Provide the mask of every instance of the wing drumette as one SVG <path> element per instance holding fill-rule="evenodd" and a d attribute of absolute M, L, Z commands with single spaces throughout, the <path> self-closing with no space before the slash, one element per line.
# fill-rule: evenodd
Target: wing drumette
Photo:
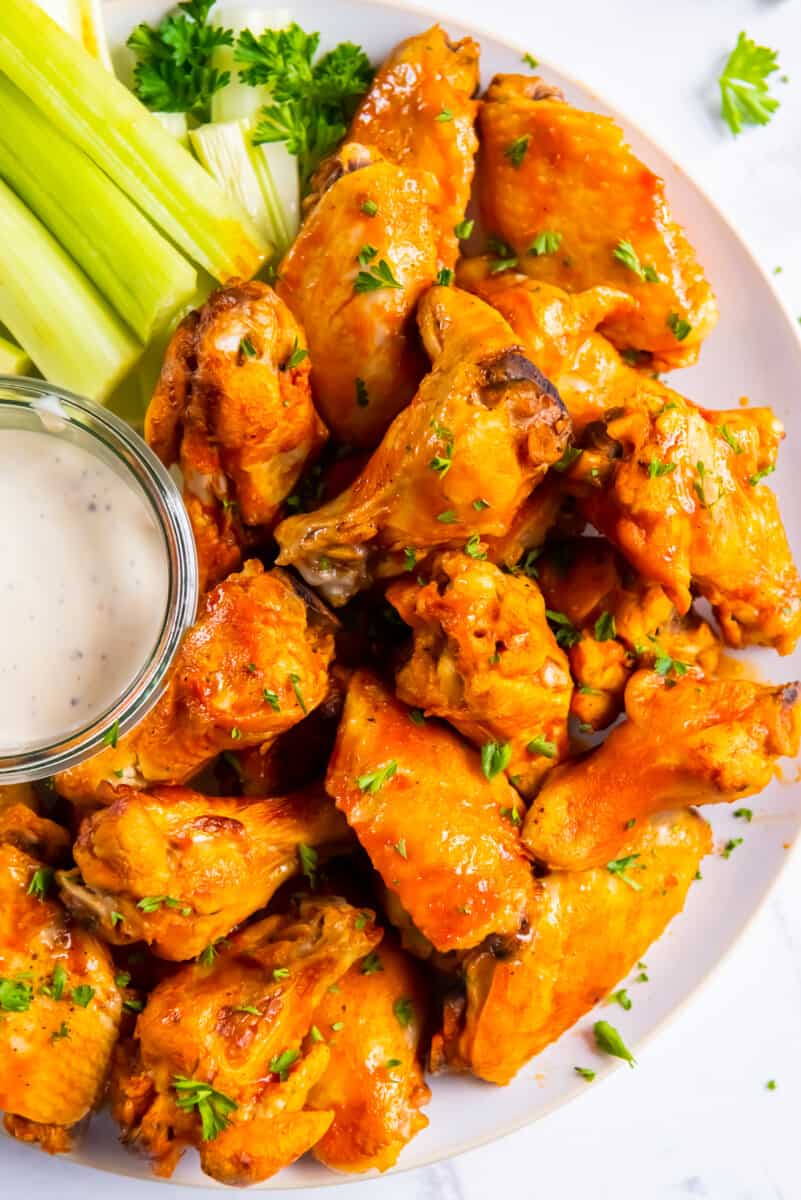
<path fill-rule="evenodd" d="M 394 893 L 419 930 L 440 951 L 472 947 L 490 933 L 515 933 L 525 919 L 534 883 L 514 825 L 520 800 L 502 772 L 488 762 L 488 777 L 483 773 L 479 754 L 439 723 L 416 725 L 407 709 L 369 673 L 357 671 L 351 683 L 326 784 L 387 887 Z"/>
<path fill-rule="evenodd" d="M 170 343 L 160 377 L 145 419 L 145 437 L 167 467 L 177 462 L 182 472 L 185 500 L 193 527 L 198 551 L 201 591 L 241 566 L 244 548 L 254 540 L 256 528 L 269 526 L 287 495 L 292 491 L 308 459 L 321 448 L 327 433 L 312 404 L 309 380 L 310 365 L 303 331 L 286 306 L 268 285 L 252 280 L 215 291 L 203 307 L 185 317 Z"/>
<path fill-rule="evenodd" d="M 797 754 L 801 735 L 801 700 L 798 683 L 774 687 L 743 680 L 706 680 L 694 668 L 677 680 L 646 671 L 636 673 L 625 688 L 626 720 L 614 729 L 599 748 L 552 771 L 527 814 L 522 837 L 531 854 L 551 868 L 582 870 L 616 861 L 634 823 L 660 811 L 680 806 L 738 800 L 761 791 L 771 779 L 777 757 Z"/>
<path fill-rule="evenodd" d="M 275 531 L 281 550 L 279 562 L 293 564 L 335 604 L 342 604 L 377 574 L 398 575 L 434 549 L 461 548 L 474 536 L 503 537 L 550 465 L 563 455 L 569 432 L 569 421 L 556 391 L 524 355 L 510 327 L 489 305 L 465 292 L 448 287 L 434 287 L 420 301 L 418 319 L 433 366 L 412 403 L 397 416 L 359 478 L 336 499 L 315 512 L 288 518 Z"/>
<path fill-rule="evenodd" d="M 242 1185 L 265 1180 L 306 1152 L 323 1136 L 334 1118 L 334 1111 L 314 1111 L 307 1106 L 308 1093 L 324 1072 L 330 1060 L 328 1045 L 309 1036 L 319 1006 L 327 992 L 357 960 L 371 953 L 382 935 L 370 915 L 335 899 L 301 900 L 296 913 L 268 917 L 236 934 L 209 965 L 188 965 L 156 986 L 136 1024 L 135 1044 L 124 1047 L 116 1060 L 112 1083 L 112 1108 L 126 1139 L 135 1142 L 150 1155 L 155 1173 L 169 1177 L 187 1145 L 198 1146 L 204 1172 L 220 1182 Z"/>
<path fill-rule="evenodd" d="M 465 991 L 445 1000 L 443 1030 L 432 1044 L 432 1066 L 467 1070 L 495 1084 L 507 1084 L 522 1066 L 562 1034 L 609 993 L 612 987 L 629 971 L 682 908 L 702 857 L 712 849 L 712 836 L 708 824 L 692 812 L 669 813 L 644 823 L 625 846 L 637 863 L 628 882 L 604 867 L 582 872 L 558 872 L 538 881 L 537 903 L 530 930 L 516 939 L 492 940 L 467 954 L 461 966 Z"/>
<path fill-rule="evenodd" d="M 196 957 L 268 902 L 281 884 L 302 870 L 298 847 L 302 845 L 321 852 L 347 848 L 351 837 L 346 823 L 321 789 L 266 799 L 213 798 L 184 788 L 156 788 L 146 793 L 123 787 L 112 805 L 85 819 L 73 850 L 79 873 L 62 873 L 59 880 L 67 906 L 98 921 L 108 942 L 146 941 L 160 957 L 177 960 Z"/>
<path fill-rule="evenodd" d="M 392 584 L 386 596 L 413 631 L 412 655 L 397 673 L 398 696 L 407 703 L 422 708 L 427 715 L 446 719 L 479 748 L 492 740 L 509 747 L 508 776 L 525 795 L 532 792 L 547 770 L 568 751 L 567 723 L 572 687 L 567 658 L 557 644 L 546 619 L 545 604 L 536 583 L 524 577 L 507 574 L 483 558 L 486 552 L 478 543 L 470 555 L 454 552 L 442 554 L 431 563 L 432 582 L 406 580 Z"/>
<path fill-rule="evenodd" d="M 112 802 L 114 786 L 185 782 L 220 753 L 270 741 L 299 721 L 324 698 L 328 684 L 327 668 L 334 652 L 330 623 L 299 596 L 289 577 L 282 570 L 265 572 L 258 561 L 248 561 L 241 572 L 230 576 L 202 598 L 198 617 L 179 650 L 168 687 L 151 712 L 132 731 L 83 764 L 56 777 L 60 794 L 78 804 Z"/>
<path fill-rule="evenodd" d="M 601 328 L 621 351 L 646 351 L 657 370 L 694 363 L 702 342 L 714 326 L 718 315 L 714 296 L 683 230 L 673 219 L 665 199 L 663 181 L 638 160 L 623 139 L 622 130 L 608 117 L 579 110 L 564 102 L 561 92 L 535 77 L 496 75 L 482 104 L 479 119 L 482 153 L 479 175 L 481 208 L 485 226 L 510 246 L 522 269 L 533 278 L 576 292 L 601 284 L 630 292 L 637 302 L 632 310 L 609 317 Z"/>
<path fill-rule="evenodd" d="M 70 1149 L 69 1128 L 82 1119 L 100 1102 L 120 1020 L 122 1003 L 108 951 L 96 938 L 78 926 L 70 925 L 61 906 L 47 896 L 53 872 L 11 844 L 0 845 L 0 975 L 2 1019 L 0 1023 L 0 1110 L 6 1110 L 6 1130 L 23 1140 L 35 1141 L 51 1152 Z"/>
<path fill-rule="evenodd" d="M 312 1151 L 316 1158 L 335 1170 L 357 1173 L 372 1169 L 386 1170 L 395 1163 L 402 1148 L 429 1123 L 421 1110 L 431 1096 L 422 1074 L 420 1042 L 427 1022 L 428 1004 L 427 989 L 418 965 L 385 936 L 378 952 L 369 959 L 369 972 L 357 962 L 340 980 L 335 991 L 327 992 L 315 1015 L 315 1024 L 330 1046 L 330 1063 L 308 1097 L 309 1108 L 334 1111 L 334 1121 Z"/>

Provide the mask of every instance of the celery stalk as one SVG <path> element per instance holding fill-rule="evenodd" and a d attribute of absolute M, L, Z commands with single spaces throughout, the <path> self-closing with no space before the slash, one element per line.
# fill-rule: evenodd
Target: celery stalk
<path fill-rule="evenodd" d="M 63 134 L 79 145 L 172 241 L 219 280 L 253 277 L 267 256 L 267 248 L 244 214 L 224 191 L 120 82 L 111 75 L 30 0 L 2 0 L 0 7 L 0 67 Z"/>
<path fill-rule="evenodd" d="M 186 149 L 190 149 L 187 118 L 185 113 L 173 112 L 154 112 L 153 116 L 178 143 Z"/>
<path fill-rule="evenodd" d="M 263 148 L 253 146 L 251 122 L 245 120 L 203 125 L 190 132 L 189 136 L 198 159 L 245 210 L 260 233 L 273 244 L 278 255 L 282 255 L 289 246 L 297 230 L 288 225 L 284 200 L 273 178 L 268 157 L 261 152 Z M 296 166 L 293 172 L 297 180 Z"/>
<path fill-rule="evenodd" d="M 5 77 L 0 74 L 0 174 L 49 229 L 144 343 L 193 295 L 197 280 L 196 271 L 83 152 L 49 126 L 43 114 Z"/>
<path fill-rule="evenodd" d="M 0 375 L 13 375 L 18 376 L 29 375 L 33 369 L 33 363 L 23 349 L 10 340 L 0 335 Z"/>
<path fill-rule="evenodd" d="M 103 64 L 109 70 L 113 70 L 100 5 L 102 0 L 37 0 L 38 5 L 67 32 L 81 43 L 85 49 Z"/>
<path fill-rule="evenodd" d="M 0 319 L 48 380 L 94 399 L 103 400 L 139 358 L 142 348 L 69 256 L 13 192 L 0 181 Z"/>
<path fill-rule="evenodd" d="M 220 46 L 213 52 L 213 66 L 220 71 L 229 71 L 231 78 L 229 85 L 216 92 L 211 101 L 211 117 L 213 123 L 253 118 L 260 109 L 271 101 L 271 92 L 265 87 L 255 87 L 241 82 L 238 75 L 243 66 L 234 60 L 234 46 Z M 291 15 L 288 9 L 265 10 L 247 6 L 239 7 L 222 6 L 215 14 L 215 21 L 232 30 L 236 39 L 246 29 L 258 37 L 268 29 L 284 29 L 291 23 Z"/>

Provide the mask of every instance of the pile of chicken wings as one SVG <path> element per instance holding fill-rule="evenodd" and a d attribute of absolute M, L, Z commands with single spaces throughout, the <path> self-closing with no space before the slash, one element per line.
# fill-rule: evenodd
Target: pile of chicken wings
<path fill-rule="evenodd" d="M 146 420 L 146 437 L 167 466 L 178 465 L 198 550 L 203 596 L 161 699 L 140 725 L 37 796 L 32 788 L 7 789 L 0 802 L 0 1103 L 8 1132 L 55 1152 L 69 1147 L 72 1127 L 106 1101 L 126 1141 L 167 1177 L 190 1146 L 211 1178 L 234 1185 L 264 1180 L 308 1151 L 338 1171 L 386 1170 L 426 1123 L 427 1072 L 458 1071 L 501 1085 L 605 996 L 681 909 L 713 837 L 695 806 L 746 798 L 768 784 L 779 757 L 798 753 L 801 719 L 798 685 L 757 683 L 726 666 L 723 647 L 767 646 L 787 655 L 801 634 L 801 584 L 769 484 L 783 430 L 769 408 L 706 409 L 664 383 L 659 374 L 694 362 L 717 317 L 716 301 L 686 236 L 670 215 L 661 180 L 636 159 L 611 119 L 575 108 L 540 77 L 499 75 L 479 100 L 479 47 L 433 28 L 399 46 L 377 73 L 342 146 L 316 173 L 301 230 L 272 283 L 232 281 L 175 331 Z"/>

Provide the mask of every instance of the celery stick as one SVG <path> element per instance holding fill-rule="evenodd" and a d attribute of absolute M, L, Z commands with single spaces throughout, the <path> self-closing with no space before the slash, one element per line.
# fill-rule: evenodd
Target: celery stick
<path fill-rule="evenodd" d="M 0 67 L 65 136 L 77 143 L 175 244 L 222 282 L 234 276 L 251 278 L 264 261 L 268 250 L 244 213 L 224 191 L 120 82 L 113 77 L 30 0 L 2 0 L 0 7 Z"/>
<path fill-rule="evenodd" d="M 37 0 L 38 5 L 42 9 L 67 32 L 81 43 L 88 52 L 101 62 L 108 70 L 112 69 L 111 60 L 100 6 L 101 0 Z"/>
<path fill-rule="evenodd" d="M 23 349 L 10 340 L 0 335 L 0 375 L 12 375 L 16 376 L 29 375 L 34 368 L 32 362 Z"/>
<path fill-rule="evenodd" d="M 220 46 L 214 51 L 212 63 L 217 70 L 230 72 L 231 80 L 228 86 L 216 92 L 211 101 L 211 117 L 213 123 L 231 121 L 246 118 L 253 118 L 260 109 L 271 102 L 271 92 L 265 87 L 255 87 L 241 82 L 238 75 L 243 66 L 234 60 L 234 46 Z M 283 29 L 291 24 L 291 15 L 288 9 L 265 10 L 247 6 L 235 7 L 222 6 L 215 13 L 215 20 L 225 27 L 232 30 L 236 39 L 246 28 L 257 37 L 269 29 Z"/>
<path fill-rule="evenodd" d="M 190 139 L 198 159 L 245 210 L 261 234 L 273 243 L 278 254 L 282 255 L 293 239 L 296 229 L 289 226 L 282 197 L 273 179 L 268 158 L 252 143 L 252 127 L 250 121 L 241 120 L 205 125 L 190 131 Z"/>
<path fill-rule="evenodd" d="M 154 112 L 153 115 L 171 136 L 182 146 L 186 149 L 190 148 L 187 118 L 185 113 L 175 112 Z"/>
<path fill-rule="evenodd" d="M 137 361 L 143 349 L 117 317 L 70 257 L 13 192 L 0 181 L 0 319 L 48 380 L 94 399 L 103 400 Z"/>
<path fill-rule="evenodd" d="M 147 341 L 194 292 L 197 276 L 196 271 L 83 152 L 52 128 L 36 107 L 6 78 L 0 74 L 0 174 L 49 229 L 143 342 Z"/>

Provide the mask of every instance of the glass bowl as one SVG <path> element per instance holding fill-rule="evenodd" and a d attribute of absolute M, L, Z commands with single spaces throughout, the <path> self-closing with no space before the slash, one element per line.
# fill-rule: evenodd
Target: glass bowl
<path fill-rule="evenodd" d="M 93 402 L 39 380 L 0 376 L 0 429 L 37 431 L 71 442 L 97 457 L 145 501 L 161 534 L 167 571 L 167 596 L 161 627 L 149 656 L 120 696 L 87 723 L 58 739 L 25 748 L 16 753 L 0 752 L 0 785 L 31 781 L 56 774 L 90 757 L 108 743 L 110 731 L 128 732 L 152 707 L 165 687 L 170 666 L 185 632 L 195 619 L 198 594 L 198 571 L 194 537 L 181 495 L 172 478 L 144 441 L 118 417 Z"/>

